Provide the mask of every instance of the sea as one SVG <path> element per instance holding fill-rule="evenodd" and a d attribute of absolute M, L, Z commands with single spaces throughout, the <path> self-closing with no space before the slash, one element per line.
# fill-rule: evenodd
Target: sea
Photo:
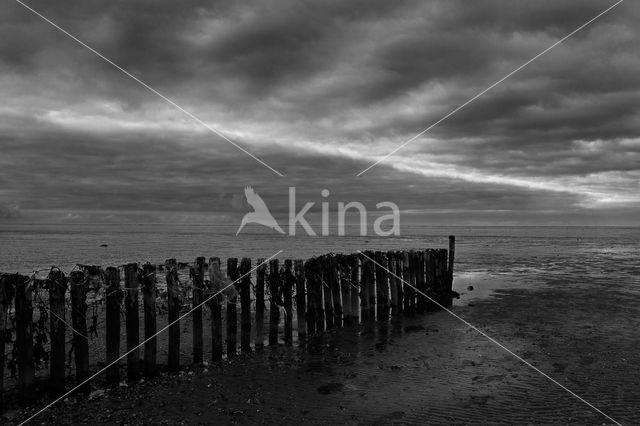
<path fill-rule="evenodd" d="M 563 277 L 571 277 L 571 282 L 611 281 L 616 287 L 640 293 L 640 228 L 621 227 L 471 226 L 403 226 L 399 236 L 359 236 L 359 228 L 347 229 L 346 235 L 310 236 L 303 232 L 293 236 L 277 234 L 266 229 L 257 229 L 235 235 L 236 229 L 226 225 L 196 224 L 16 224 L 0 224 L 0 272 L 32 274 L 45 278 L 52 265 L 69 272 L 78 264 L 108 266 L 119 266 L 130 262 L 163 264 L 165 259 L 174 258 L 181 262 L 193 262 L 196 257 L 249 257 L 254 261 L 259 258 L 268 258 L 276 254 L 279 259 L 303 259 L 326 253 L 353 253 L 359 250 L 391 250 L 437 248 L 447 248 L 450 234 L 456 237 L 454 287 L 465 296 L 463 301 L 486 296 L 497 289 L 514 286 L 530 286 L 562 282 Z"/>

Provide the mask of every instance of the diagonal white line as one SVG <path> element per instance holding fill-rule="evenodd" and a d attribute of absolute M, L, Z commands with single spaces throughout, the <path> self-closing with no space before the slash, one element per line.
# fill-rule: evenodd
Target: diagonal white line
<path fill-rule="evenodd" d="M 360 176 L 378 164 L 384 161 L 395 153 L 427 132 L 442 122 L 479 98 L 500 84 L 510 77 L 530 64 L 592 23 L 624 1 L 620 0 L 588 21 L 548 47 L 526 62 L 470 99 L 453 110 L 410 139 L 399 145 L 389 153 L 360 172 L 355 176 Z"/>
<path fill-rule="evenodd" d="M 24 3 L 20 0 L 14 0 L 18 3 L 78 43 L 111 65 L 132 79 L 145 88 L 161 98 L 186 115 L 213 133 L 217 135 L 241 151 L 272 171 L 282 178 L 284 175 L 269 165 L 229 138 L 220 131 L 211 126 L 172 100 L 133 75 L 129 72 L 106 57 L 101 53 L 85 43 L 40 13 Z"/>
<path fill-rule="evenodd" d="M 358 252 L 371 261 L 384 269 L 390 274 L 396 277 L 406 285 L 410 287 L 445 311 L 450 314 L 481 335 L 516 358 L 520 361 L 540 374 L 566 391 L 579 400 L 617 425 L 622 426 L 622 424 L 617 421 L 557 381 L 515 353 L 499 342 L 458 315 L 414 286 L 406 282 L 400 277 L 367 255 L 363 252 L 358 250 Z"/>
<path fill-rule="evenodd" d="M 142 342 L 137 346 L 128 351 L 112 362 L 55 400 L 50 403 L 40 410 L 19 424 L 19 426 L 24 425 L 48 409 L 74 392 L 79 388 L 85 385 L 110 367 L 118 363 L 120 360 L 139 348 L 165 331 L 171 326 L 177 323 L 197 309 L 201 307 L 228 288 L 238 282 L 243 278 L 262 266 L 262 264 L 256 266 L 244 274 L 240 276 L 234 281 L 229 284 L 212 295 L 172 322 L 168 324 L 160 330 Z M 284 250 L 280 250 L 265 260 L 263 263 L 267 262 L 280 254 Z"/>

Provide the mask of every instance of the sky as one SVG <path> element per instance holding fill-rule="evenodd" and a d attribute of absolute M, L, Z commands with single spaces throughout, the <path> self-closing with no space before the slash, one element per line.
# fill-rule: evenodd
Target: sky
<path fill-rule="evenodd" d="M 5 1 L 0 14 L 0 224 L 24 221 L 111 222 L 127 221 L 236 222 L 249 210 L 243 195 L 244 186 L 252 186 L 277 217 L 288 215 L 288 187 L 296 187 L 297 204 L 328 202 L 333 213 L 338 202 L 360 201 L 375 213 L 377 202 L 396 202 L 404 221 L 436 225 L 640 225 L 640 3 L 626 1 L 365 173 L 357 174 L 614 3 L 608 0 L 516 1 L 512 0 L 444 1 L 166 1 L 66 1 L 25 0 L 25 3 L 202 121 L 194 120 L 15 1 Z M 278 175 L 202 125 L 214 128 L 282 174 Z M 320 197 L 322 188 L 330 190 L 330 197 Z"/>

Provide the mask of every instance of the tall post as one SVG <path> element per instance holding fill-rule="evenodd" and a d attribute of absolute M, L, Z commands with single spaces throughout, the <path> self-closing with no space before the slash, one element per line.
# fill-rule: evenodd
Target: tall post
<path fill-rule="evenodd" d="M 212 362 L 218 362 L 222 360 L 223 351 L 222 338 L 222 306 L 223 296 L 219 293 L 224 286 L 224 278 L 221 271 L 221 260 L 217 257 L 210 257 L 208 266 L 209 272 L 210 291 L 213 297 L 209 301 L 211 316 Z"/>
<path fill-rule="evenodd" d="M 328 283 L 331 290 L 333 304 L 334 320 L 334 325 L 337 327 L 342 327 L 342 323 L 343 309 L 341 299 L 341 293 L 340 282 L 338 276 L 338 269 L 336 256 L 333 253 L 327 256 L 328 266 Z"/>
<path fill-rule="evenodd" d="M 397 274 L 396 270 L 395 253 L 394 251 L 388 251 L 386 254 L 388 265 L 388 270 L 390 271 L 388 275 L 389 282 L 390 300 L 390 306 L 392 315 L 396 316 L 398 312 L 397 285 Z"/>
<path fill-rule="evenodd" d="M 425 263 L 426 259 L 423 250 L 419 250 L 415 252 L 416 266 L 416 286 L 420 292 L 418 292 L 416 302 L 416 309 L 417 313 L 423 313 L 426 311 L 428 299 L 423 294 L 428 294 L 427 291 L 425 276 Z"/>
<path fill-rule="evenodd" d="M 84 273 L 80 271 L 74 271 L 70 273 L 70 292 L 72 309 L 73 343 L 75 359 L 76 375 L 76 382 L 78 385 L 89 379 L 89 361 L 87 333 L 86 318 L 87 307 L 86 302 L 86 294 L 87 288 Z M 86 383 L 77 390 L 86 393 L 90 393 L 90 384 Z"/>
<path fill-rule="evenodd" d="M 138 274 L 138 267 L 137 263 L 130 263 L 125 266 L 125 286 L 126 290 L 125 305 L 126 338 L 127 346 L 127 376 L 129 380 L 137 380 L 139 377 L 139 364 L 140 360 L 139 351 L 139 312 L 138 291 L 139 287 Z"/>
<path fill-rule="evenodd" d="M 403 265 L 403 261 L 404 261 L 402 252 L 396 251 L 394 255 L 396 265 L 395 268 L 397 279 L 397 285 L 396 289 L 397 293 L 397 305 L 398 313 L 402 313 L 404 310 L 404 278 L 403 274 L 404 272 Z"/>
<path fill-rule="evenodd" d="M 3 392 L 3 388 L 5 361 L 5 335 L 8 328 L 8 310 L 12 303 L 14 297 L 15 291 L 13 284 L 8 275 L 0 275 L 0 355 L 0 372 L 3 372 L 0 375 L 0 415 L 3 411 L 4 405 Z"/>
<path fill-rule="evenodd" d="M 157 355 L 157 340 L 155 336 L 157 330 L 156 321 L 156 289 L 157 285 L 156 270 L 156 265 L 148 263 L 143 266 L 142 288 L 143 290 L 145 345 L 144 346 L 144 366 L 145 376 L 150 377 L 157 375 L 156 359 Z"/>
<path fill-rule="evenodd" d="M 447 288 L 449 295 L 453 294 L 452 293 L 453 275 L 455 255 L 455 236 L 451 235 L 449 237 L 448 264 L 447 273 Z M 447 306 L 450 306 L 452 304 L 452 300 L 451 296 L 449 296 L 447 300 L 448 302 Z"/>
<path fill-rule="evenodd" d="M 307 331 L 310 336 L 316 333 L 316 322 L 317 324 L 315 304 L 316 295 L 315 297 L 316 289 L 315 266 L 315 259 L 310 259 L 303 263 L 307 290 L 307 302 L 306 315 Z"/>
<path fill-rule="evenodd" d="M 330 262 L 329 255 L 325 255 L 320 257 L 322 276 L 322 288 L 324 304 L 325 321 L 326 329 L 331 330 L 334 326 L 334 319 L 335 321 L 332 289 L 330 283 L 330 278 L 331 274 L 330 270 L 331 266 Z"/>
<path fill-rule="evenodd" d="M 109 385 L 118 384 L 120 380 L 120 367 L 119 363 L 120 341 L 120 311 L 123 294 L 120 284 L 120 273 L 118 268 L 114 267 L 108 267 L 105 271 L 106 303 L 106 361 L 107 365 L 114 364 L 106 369 L 106 380 Z M 63 348 L 62 365 L 62 375 L 64 379 L 64 350 Z"/>
<path fill-rule="evenodd" d="M 347 261 L 349 265 L 349 274 L 351 311 L 352 323 L 358 325 L 360 304 L 360 262 L 358 254 L 352 254 L 348 256 Z"/>
<path fill-rule="evenodd" d="M 203 257 L 197 257 L 191 271 L 193 287 L 192 288 L 192 298 L 193 310 L 192 314 L 193 322 L 193 364 L 201 364 L 203 360 L 203 329 L 202 306 L 204 290 L 205 258 Z"/>
<path fill-rule="evenodd" d="M 302 259 L 296 259 L 294 263 L 294 270 L 296 286 L 296 296 L 295 294 L 298 334 L 298 341 L 305 341 L 307 334 L 306 311 L 306 291 L 305 286 L 304 265 Z"/>
<path fill-rule="evenodd" d="M 165 261 L 168 308 L 168 324 L 170 324 L 168 333 L 169 337 L 168 348 L 168 369 L 172 372 L 177 372 L 180 368 L 180 325 L 178 319 L 180 315 L 180 297 L 179 280 L 176 259 L 168 259 Z"/>
<path fill-rule="evenodd" d="M 234 283 L 230 288 L 231 292 L 228 292 L 227 301 L 227 309 L 226 313 L 227 327 L 226 329 L 227 333 L 227 355 L 228 359 L 236 356 L 237 352 L 237 289 L 239 286 L 238 280 L 240 275 L 238 269 L 238 262 L 237 258 L 229 258 L 227 261 L 227 273 L 230 280 Z"/>
<path fill-rule="evenodd" d="M 256 291 L 255 289 L 256 297 L 256 336 L 255 345 L 257 351 L 264 347 L 264 323 L 265 301 L 264 297 L 265 295 L 265 284 L 266 268 L 265 259 L 261 258 L 257 260 L 256 281 Z"/>
<path fill-rule="evenodd" d="M 284 322 L 284 336 L 285 344 L 290 345 L 293 343 L 293 289 L 295 281 L 295 278 L 293 274 L 293 264 L 291 259 L 286 259 L 284 263 L 283 290 L 283 298 L 285 315 Z"/>
<path fill-rule="evenodd" d="M 52 397 L 57 397 L 63 394 L 65 390 L 65 340 L 66 332 L 65 295 L 68 288 L 68 280 L 62 271 L 52 268 L 48 276 L 49 286 L 50 331 L 50 393 Z"/>
<path fill-rule="evenodd" d="M 352 325 L 351 296 L 350 272 L 349 268 L 348 257 L 344 255 L 336 255 L 336 262 L 339 281 L 341 300 L 342 298 L 342 305 L 343 321 L 344 325 Z"/>
<path fill-rule="evenodd" d="M 242 277 L 240 281 L 241 322 L 241 351 L 247 353 L 251 351 L 250 341 L 251 335 L 251 298 L 250 294 L 251 282 L 251 278 L 250 274 L 251 268 L 251 260 L 245 257 L 241 259 L 240 268 L 240 274 Z"/>
<path fill-rule="evenodd" d="M 369 281 L 371 278 L 371 271 L 372 263 L 370 259 L 365 254 L 361 254 L 362 267 L 361 284 L 361 300 L 360 298 L 361 306 L 361 317 L 363 322 L 371 320 L 370 313 L 370 298 L 369 289 L 370 291 Z"/>
<path fill-rule="evenodd" d="M 281 280 L 278 259 L 271 259 L 269 263 L 270 268 L 268 280 L 269 284 L 270 304 L 269 341 L 269 346 L 276 346 L 278 343 L 279 309 L 279 305 L 284 303 L 280 301 L 281 295 Z"/>
<path fill-rule="evenodd" d="M 415 296 L 415 292 L 413 286 L 415 282 L 412 283 L 412 257 L 409 252 L 403 251 L 402 255 L 403 257 L 403 279 L 404 283 L 403 308 L 404 314 L 408 316 L 412 315 L 412 310 L 411 312 L 413 301 Z"/>

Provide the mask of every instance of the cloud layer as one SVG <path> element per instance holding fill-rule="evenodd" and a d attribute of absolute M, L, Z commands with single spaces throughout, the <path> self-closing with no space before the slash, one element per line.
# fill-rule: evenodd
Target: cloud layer
<path fill-rule="evenodd" d="M 97 212 L 90 218 L 118 216 L 122 212 L 207 212 L 233 220 L 246 209 L 237 199 L 245 185 L 252 185 L 280 213 L 287 212 L 286 187 L 298 186 L 300 198 L 319 202 L 321 188 L 331 189 L 331 202 L 359 200 L 371 206 L 382 200 L 394 201 L 410 215 L 464 223 L 567 223 L 640 224 L 640 116 L 640 56 L 637 52 L 640 6 L 626 2 L 359 178 L 354 175 L 612 4 L 607 1 L 372 1 L 284 1 L 266 2 L 156 1 L 48 2 L 41 0 L 27 3 L 101 53 L 287 175 L 281 179 L 18 4 L 10 3 L 0 11 L 0 147 L 0 196 L 1 220 L 15 219 L 14 205 L 24 212 Z"/>

